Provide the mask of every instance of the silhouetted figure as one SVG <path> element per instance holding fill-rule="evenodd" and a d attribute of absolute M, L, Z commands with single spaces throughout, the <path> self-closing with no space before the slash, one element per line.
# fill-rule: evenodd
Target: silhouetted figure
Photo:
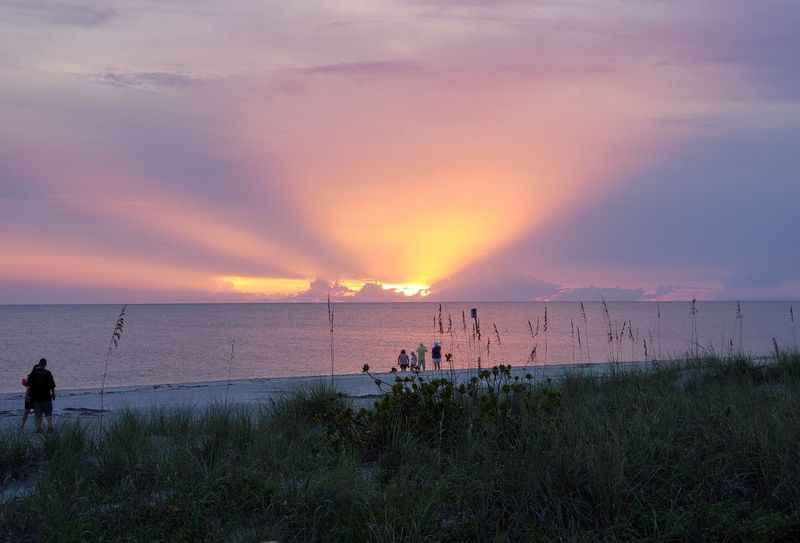
<path fill-rule="evenodd" d="M 21 379 L 21 383 L 25 390 L 24 399 L 24 410 L 20 430 L 24 430 L 27 421 L 30 414 L 33 409 L 32 401 L 30 394 L 30 390 L 27 377 Z"/>
<path fill-rule="evenodd" d="M 420 343 L 416 350 L 417 354 L 419 370 L 424 372 L 426 368 L 425 355 L 427 351 L 427 347 L 422 343 Z"/>
<path fill-rule="evenodd" d="M 398 358 L 398 364 L 400 367 L 401 371 L 405 371 L 408 369 L 409 363 L 409 358 L 405 350 L 401 350 L 400 354 Z"/>
<path fill-rule="evenodd" d="M 36 429 L 37 433 L 42 433 L 42 418 L 46 416 L 48 424 L 48 432 L 52 432 L 54 428 L 52 411 L 56 385 L 52 373 L 46 369 L 47 361 L 43 357 L 33 369 L 27 378 L 31 403 L 36 420 Z"/>
<path fill-rule="evenodd" d="M 412 371 L 418 371 L 419 369 L 417 354 L 416 353 L 412 351 L 410 354 L 410 366 Z"/>
<path fill-rule="evenodd" d="M 437 371 L 441 370 L 441 366 L 442 350 L 441 345 L 439 341 L 435 341 L 432 350 L 431 349 L 434 368 Z"/>

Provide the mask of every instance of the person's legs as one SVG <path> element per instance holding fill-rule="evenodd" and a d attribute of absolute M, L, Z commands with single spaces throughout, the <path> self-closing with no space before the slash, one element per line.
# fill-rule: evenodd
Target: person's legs
<path fill-rule="evenodd" d="M 46 416 L 48 420 L 48 431 L 53 431 L 52 410 L 52 401 L 36 401 L 33 405 L 34 413 L 36 420 L 36 433 L 42 433 L 43 419 Z"/>
<path fill-rule="evenodd" d="M 29 416 L 29 409 L 26 407 L 23 415 L 20 430 L 24 430 L 27 420 Z"/>
<path fill-rule="evenodd" d="M 54 428 L 53 421 L 53 413 L 52 400 L 47 400 L 49 401 L 44 402 L 43 408 L 44 414 L 47 419 L 48 427 L 48 432 L 53 432 Z"/>

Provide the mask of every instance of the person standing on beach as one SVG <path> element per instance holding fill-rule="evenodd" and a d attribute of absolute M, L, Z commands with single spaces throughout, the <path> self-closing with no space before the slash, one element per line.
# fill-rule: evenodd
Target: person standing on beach
<path fill-rule="evenodd" d="M 417 371 L 419 370 L 417 354 L 413 350 L 410 354 L 410 367 L 412 371 Z"/>
<path fill-rule="evenodd" d="M 48 424 L 48 432 L 52 432 L 54 428 L 52 412 L 53 407 L 52 403 L 55 398 L 55 389 L 56 385 L 52 373 L 46 369 L 47 363 L 46 359 L 42 358 L 27 377 L 29 392 L 36 421 L 36 429 L 37 433 L 42 433 L 42 418 L 46 416 Z"/>
<path fill-rule="evenodd" d="M 402 372 L 407 371 L 409 364 L 409 358 L 404 349 L 402 349 L 398 358 L 398 364 Z"/>
<path fill-rule="evenodd" d="M 439 341 L 435 341 L 432 350 L 432 357 L 435 371 L 441 371 L 441 345 Z"/>
<path fill-rule="evenodd" d="M 419 370 L 425 372 L 425 354 L 427 350 L 426 346 L 422 343 L 420 343 L 416 350 L 417 354 Z"/>

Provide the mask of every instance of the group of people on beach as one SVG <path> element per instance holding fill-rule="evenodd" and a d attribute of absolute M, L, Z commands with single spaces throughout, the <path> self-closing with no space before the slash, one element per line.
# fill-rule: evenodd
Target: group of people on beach
<path fill-rule="evenodd" d="M 53 401 L 55 397 L 55 389 L 56 385 L 52 374 L 47 368 L 47 362 L 46 358 L 41 358 L 28 375 L 22 379 L 21 384 L 25 388 L 24 403 L 24 412 L 20 429 L 24 429 L 29 415 L 33 411 L 36 422 L 36 433 L 43 433 L 43 418 L 47 418 L 47 429 L 49 433 L 54 430 L 53 417 Z"/>
<path fill-rule="evenodd" d="M 424 372 L 426 369 L 426 363 L 425 356 L 428 350 L 424 344 L 420 343 L 416 349 L 410 351 L 410 355 L 403 349 L 398 357 L 398 365 L 401 372 L 409 371 Z M 431 351 L 431 357 L 433 362 L 434 370 L 437 371 L 441 370 L 442 348 L 439 341 L 435 341 Z"/>

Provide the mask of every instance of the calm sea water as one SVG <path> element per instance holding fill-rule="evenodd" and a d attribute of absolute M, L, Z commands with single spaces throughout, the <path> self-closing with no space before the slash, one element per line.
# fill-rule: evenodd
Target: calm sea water
<path fill-rule="evenodd" d="M 326 304 L 177 304 L 173 305 L 129 305 L 125 332 L 110 362 L 107 385 L 118 386 L 205 381 L 231 378 L 274 377 L 327 374 L 330 370 L 328 314 Z M 339 304 L 335 306 L 335 373 L 358 373 L 365 362 L 377 370 L 389 370 L 401 349 L 410 349 L 422 342 L 430 347 L 434 339 L 441 339 L 446 352 L 453 352 L 455 367 L 474 366 L 479 353 L 485 366 L 501 363 L 526 364 L 535 345 L 538 363 L 608 362 L 607 319 L 600 303 L 586 303 L 586 323 L 577 303 L 547 303 L 548 329 L 544 334 L 544 303 L 442 303 L 443 336 L 434 322 L 439 304 L 403 303 L 397 304 Z M 61 388 L 82 388 L 99 386 L 104 358 L 119 306 L 99 305 L 53 306 L 0 306 L 0 392 L 20 391 L 19 381 L 40 357 L 47 358 Z M 649 359 L 686 353 L 690 346 L 692 323 L 689 303 L 659 303 L 660 309 L 653 303 L 608 303 L 610 315 L 617 329 L 628 319 L 632 324 L 633 342 L 629 334 L 612 355 L 622 360 L 643 360 L 646 340 Z M 796 345 L 797 325 L 790 322 L 790 303 L 742 303 L 742 349 L 755 354 L 771 353 L 773 336 L 784 347 Z M 735 303 L 698 303 L 696 319 L 698 342 L 702 348 L 725 352 L 739 348 L 739 322 Z M 480 349 L 463 330 L 462 311 L 466 313 L 467 325 L 471 330 L 470 310 L 477 307 L 483 334 Z M 539 335 L 532 338 L 528 321 L 535 327 L 539 319 Z M 502 340 L 498 345 L 494 323 Z M 448 333 L 450 315 L 454 332 Z M 231 364 L 231 342 L 235 353 Z M 580 327 L 581 345 L 576 339 Z"/>

